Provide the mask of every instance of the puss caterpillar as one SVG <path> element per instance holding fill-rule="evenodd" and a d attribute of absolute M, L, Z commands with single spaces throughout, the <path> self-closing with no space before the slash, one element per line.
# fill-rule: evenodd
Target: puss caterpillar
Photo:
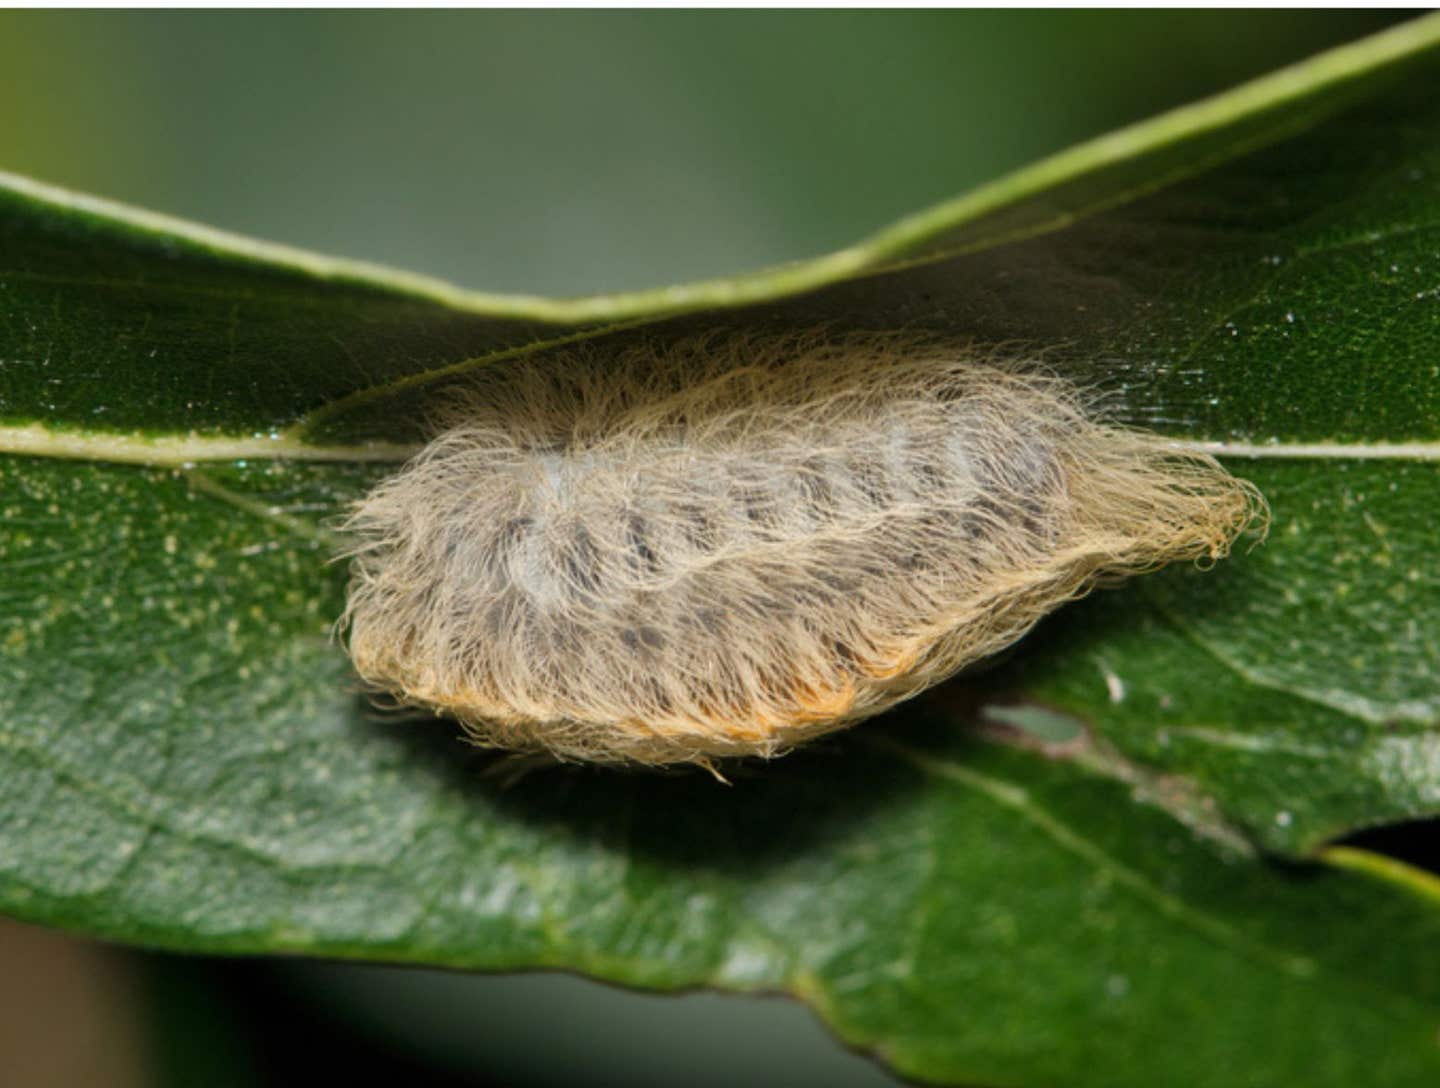
<path fill-rule="evenodd" d="M 343 627 L 359 675 L 401 702 L 454 717 L 482 744 L 595 762 L 706 763 L 716 757 L 776 754 L 880 711 L 1015 641 L 1051 610 L 1106 580 L 1179 560 L 1219 558 L 1264 511 L 1262 498 L 1204 454 L 1182 450 L 1162 437 L 1101 422 L 1072 383 L 968 350 L 892 336 L 840 338 L 712 338 L 604 355 L 592 347 L 557 352 L 484 371 L 455 391 L 441 431 L 416 458 L 358 502 L 348 520 L 353 570 Z"/>

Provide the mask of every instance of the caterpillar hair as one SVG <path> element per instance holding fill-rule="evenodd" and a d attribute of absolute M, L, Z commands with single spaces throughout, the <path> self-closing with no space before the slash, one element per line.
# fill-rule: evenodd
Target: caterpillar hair
<path fill-rule="evenodd" d="M 1182 560 L 1221 558 L 1245 528 L 1265 520 L 1264 499 L 1209 457 L 1152 434 L 1105 423 L 1089 398 L 1065 379 L 968 349 L 893 335 L 833 338 L 701 338 L 666 347 L 574 348 L 494 368 L 448 392 L 437 435 L 413 461 L 361 499 L 346 522 L 353 568 L 343 629 L 359 675 L 401 702 L 454 717 L 482 744 L 594 762 L 707 763 L 715 757 L 774 754 L 882 710 L 1013 642 L 1056 607 L 1107 580 Z"/>

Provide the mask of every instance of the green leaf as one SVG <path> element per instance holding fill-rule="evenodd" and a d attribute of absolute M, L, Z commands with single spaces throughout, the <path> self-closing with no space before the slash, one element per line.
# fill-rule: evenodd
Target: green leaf
<path fill-rule="evenodd" d="M 1152 1084 L 1157 1056 L 1186 1084 L 1246 1084 L 1430 1083 L 1439 1073 L 1440 885 L 1361 851 L 1314 852 L 1345 830 L 1440 811 L 1440 581 L 1426 539 L 1440 493 L 1440 261 L 1440 108 L 1433 94 L 1440 23 L 1430 17 L 1057 156 L 834 255 L 734 280 L 572 301 L 474 295 L 434 281 L 246 241 L 9 178 L 0 193 L 0 804 L 0 909 L 32 919 L 174 948 L 321 953 L 475 967 L 567 967 L 634 985 L 786 989 L 814 1003 L 841 1035 L 918 1078 L 974 1083 Z M 1044 351 L 1051 365 L 1108 391 L 1118 417 L 1215 448 L 1267 492 L 1275 518 L 1268 542 L 1209 571 L 1167 571 L 1066 610 L 993 667 L 811 752 L 736 772 L 733 789 L 702 778 L 556 770 L 502 787 L 443 726 L 397 721 L 371 711 L 329 634 L 344 592 L 325 522 L 419 439 L 428 398 L 466 371 L 569 336 L 669 336 L 695 329 L 816 324 L 933 327 Z M 1255 846 L 1319 860 L 1287 867 L 1262 859 Z"/>

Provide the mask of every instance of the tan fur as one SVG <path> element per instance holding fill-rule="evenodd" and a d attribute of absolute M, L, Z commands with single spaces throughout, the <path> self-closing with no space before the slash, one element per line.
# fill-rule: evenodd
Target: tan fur
<path fill-rule="evenodd" d="M 454 396 L 443 430 L 415 460 L 363 498 L 349 519 L 354 569 L 344 625 L 359 674 L 404 702 L 454 716 L 483 744 L 582 760 L 657 764 L 772 754 L 880 711 L 1013 642 L 1052 609 L 1107 579 L 1186 559 L 1223 557 L 1238 533 L 1265 515 L 1259 494 L 1203 454 L 1179 451 L 1162 438 L 1097 422 L 1072 384 L 951 347 L 880 335 L 842 339 L 699 339 L 666 349 L 573 349 L 483 372 Z"/>

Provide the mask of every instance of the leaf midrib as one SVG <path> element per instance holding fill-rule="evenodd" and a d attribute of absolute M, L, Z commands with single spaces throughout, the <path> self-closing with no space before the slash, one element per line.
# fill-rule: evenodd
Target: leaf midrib
<path fill-rule="evenodd" d="M 309 423 L 303 422 L 263 436 L 209 435 L 192 432 L 161 434 L 53 427 L 37 423 L 0 425 L 0 454 L 43 458 L 181 468 L 200 462 L 229 462 L 243 460 L 266 460 L 351 463 L 398 463 L 412 458 L 422 447 L 418 444 L 375 442 L 352 445 L 312 444 L 301 438 Z M 1241 459 L 1343 461 L 1372 460 L 1440 462 L 1440 442 L 1378 443 L 1300 443 L 1290 442 L 1256 443 L 1175 439 L 1175 449 Z"/>

